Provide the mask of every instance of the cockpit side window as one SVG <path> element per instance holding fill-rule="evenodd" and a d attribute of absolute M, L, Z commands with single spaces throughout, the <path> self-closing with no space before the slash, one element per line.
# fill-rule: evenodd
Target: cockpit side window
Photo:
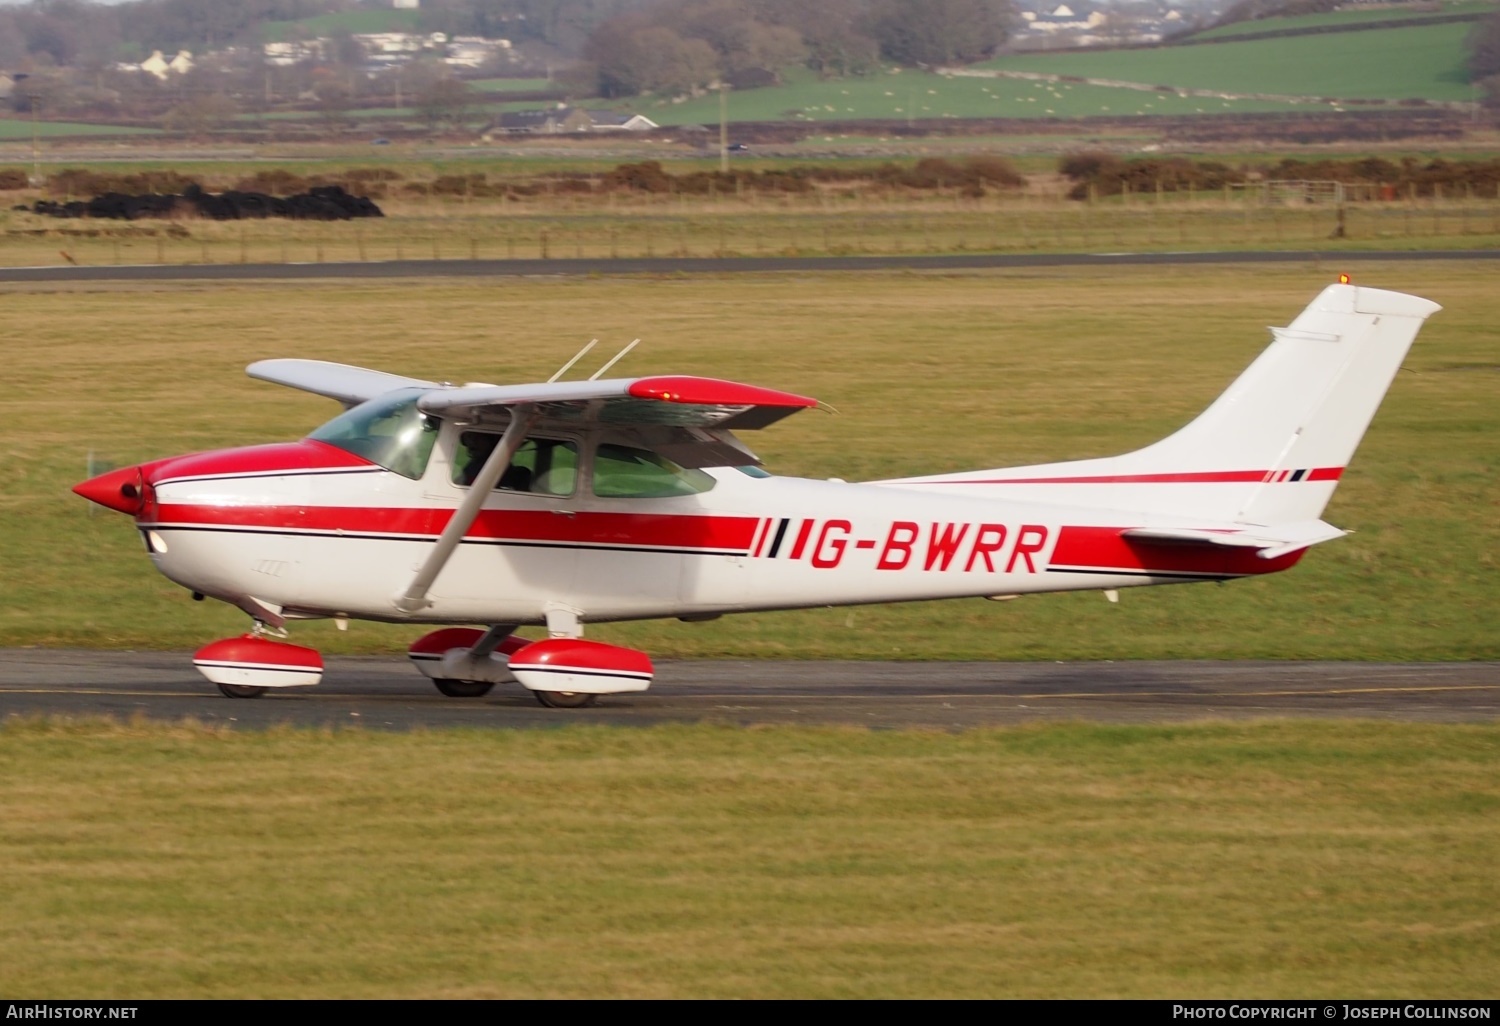
<path fill-rule="evenodd" d="M 596 449 L 593 470 L 593 491 L 596 496 L 610 498 L 656 498 L 689 495 L 708 491 L 717 483 L 714 477 L 699 469 L 684 468 L 657 453 L 642 449 L 612 444 L 601 444 Z"/>
<path fill-rule="evenodd" d="M 522 442 L 496 487 L 501 490 L 556 496 L 572 495 L 576 485 L 578 462 L 578 448 L 574 442 L 532 437 Z M 463 432 L 453 462 L 453 482 L 465 486 L 471 485 L 499 441 L 500 435 L 478 432 Z"/>
<path fill-rule="evenodd" d="M 416 405 L 422 390 L 404 389 L 366 401 L 314 430 L 308 437 L 351 452 L 404 477 L 414 480 L 420 479 L 426 469 L 440 426 L 438 419 L 421 413 Z"/>

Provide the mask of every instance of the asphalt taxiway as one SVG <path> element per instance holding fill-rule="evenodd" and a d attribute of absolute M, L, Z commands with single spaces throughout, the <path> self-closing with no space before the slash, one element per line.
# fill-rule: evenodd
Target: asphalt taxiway
<path fill-rule="evenodd" d="M 188 653 L 0 649 L 0 715 L 182 719 L 254 729 L 281 724 L 396 729 L 468 727 L 542 727 L 573 723 L 629 725 L 713 721 L 741 724 L 826 724 L 953 729 L 1054 720 L 1138 723 L 1279 717 L 1367 718 L 1420 721 L 1489 721 L 1500 717 L 1500 663 L 1205 662 L 943 663 L 748 661 L 662 661 L 649 692 L 605 697 L 590 710 L 543 709 L 520 685 L 501 685 L 479 700 L 444 698 L 402 658 L 329 657 L 323 683 L 310 689 L 289 689 L 247 701 L 224 698 L 193 669 Z"/>
<path fill-rule="evenodd" d="M 0 283 L 34 283 L 132 281 L 300 280 L 342 278 L 394 278 L 634 275 L 916 270 L 937 271 L 1074 266 L 1136 266 L 1291 263 L 1344 265 L 1372 261 L 1500 260 L 1500 249 L 1413 251 L 1238 251 L 1004 254 L 995 253 L 801 257 L 698 257 L 543 259 L 409 260 L 314 263 L 110 265 L 20 267 L 0 268 Z"/>

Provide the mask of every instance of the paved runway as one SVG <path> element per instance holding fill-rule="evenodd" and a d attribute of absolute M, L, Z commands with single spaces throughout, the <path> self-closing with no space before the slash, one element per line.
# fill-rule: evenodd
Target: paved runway
<path fill-rule="evenodd" d="M 795 257 L 463 260 L 413 260 L 325 263 L 74 266 L 0 268 L 0 283 L 51 282 L 453 277 L 568 276 L 611 274 L 739 273 L 898 270 L 948 270 L 1084 266 L 1298 263 L 1327 262 L 1340 265 L 1369 261 L 1435 261 L 1500 259 L 1500 250 L 1449 250 L 1445 251 L 1276 251 L 914 255 Z"/>
<path fill-rule="evenodd" d="M 255 728 L 284 723 L 312 726 L 349 724 L 378 729 L 466 727 L 537 727 L 573 723 L 632 725 L 678 722 L 857 724 L 880 728 L 915 726 L 946 729 L 1064 719 L 1143 723 L 1209 718 L 1306 717 L 1363 717 L 1394 720 L 1477 721 L 1500 718 L 1500 663 L 1389 664 L 1256 662 L 938 663 L 742 661 L 663 661 L 650 692 L 604 697 L 594 709 L 544 710 L 518 685 L 501 685 L 482 699 L 445 699 L 402 658 L 330 658 L 323 684 L 247 700 L 225 699 L 196 673 L 186 653 L 0 649 L 0 716 L 41 714 L 185 719 Z"/>

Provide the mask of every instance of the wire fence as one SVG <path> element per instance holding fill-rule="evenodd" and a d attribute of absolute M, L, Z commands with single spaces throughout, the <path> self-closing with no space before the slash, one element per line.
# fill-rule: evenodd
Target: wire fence
<path fill-rule="evenodd" d="M 30 215 L 8 214 L 0 240 L 0 266 L 363 262 L 402 260 L 440 260 L 930 254 L 985 252 L 1204 250 L 1297 247 L 1476 248 L 1500 243 L 1500 200 L 1472 198 L 1319 202 L 1305 198 L 1271 202 L 1247 191 L 1224 198 L 1136 195 L 1095 203 L 1036 199 L 881 206 L 877 204 L 662 204 L 616 209 L 473 211 L 458 203 L 355 222 L 53 220 Z"/>

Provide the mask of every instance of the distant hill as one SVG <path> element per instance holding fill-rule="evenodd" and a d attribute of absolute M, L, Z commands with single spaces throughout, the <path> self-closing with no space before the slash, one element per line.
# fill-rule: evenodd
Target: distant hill
<path fill-rule="evenodd" d="M 1417 99 L 1445 102 L 1473 100 L 1466 67 L 1465 39 L 1472 26 L 1466 23 L 1421 24 L 1404 27 L 1226 42 L 1210 45 L 1009 55 L 978 66 L 987 69 L 1044 73 L 1238 94 L 1266 94 L 1386 101 Z M 1274 19 L 1268 19 L 1247 24 L 1262 29 Z"/>
<path fill-rule="evenodd" d="M 1273 16 L 1222 24 L 1177 38 L 1174 42 L 1181 44 L 1216 41 L 1250 36 L 1267 37 L 1277 34 L 1318 33 L 1333 31 L 1357 31 L 1394 22 L 1409 22 L 1413 23 L 1458 17 L 1478 18 L 1500 9 L 1500 5 L 1490 0 L 1448 0 L 1439 4 L 1407 5 L 1362 5 L 1358 8 L 1290 16 Z"/>
<path fill-rule="evenodd" d="M 1462 0 L 1421 9 L 1397 7 L 1258 19 L 1198 33 L 1204 44 L 1011 54 L 945 76 L 889 67 L 876 74 L 829 80 L 794 72 L 785 85 L 732 92 L 729 102 L 732 120 L 819 122 L 827 121 L 1149 115 L 1238 114 L 1310 109 L 1307 104 L 1329 99 L 1378 106 L 1405 102 L 1460 103 L 1474 100 L 1466 69 L 1465 39 L 1472 24 L 1450 20 L 1455 14 L 1476 18 L 1497 9 L 1496 4 Z M 670 104 L 638 99 L 635 107 L 662 125 L 717 122 L 719 101 L 712 96 Z M 1031 81 L 1018 75 L 1065 76 L 1066 81 Z M 1279 33 L 1271 39 L 1237 39 L 1234 34 Z M 1395 19 L 1401 27 L 1370 27 Z M 1217 95 L 1179 95 L 1178 90 Z"/>

